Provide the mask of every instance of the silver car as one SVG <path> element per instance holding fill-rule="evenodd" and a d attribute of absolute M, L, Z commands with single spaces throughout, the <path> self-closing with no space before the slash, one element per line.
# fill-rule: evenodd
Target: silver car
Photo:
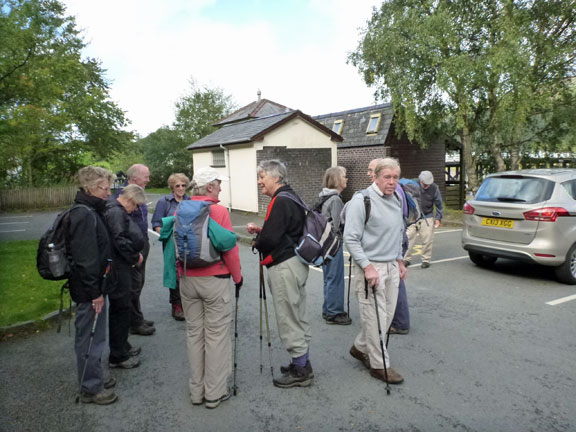
<path fill-rule="evenodd" d="M 470 259 L 479 266 L 488 267 L 499 258 L 505 258 L 525 261 L 555 267 L 556 276 L 562 282 L 569 284 L 576 284 L 576 169 L 562 169 L 558 168 L 509 171 L 489 175 L 484 181 L 473 199 L 466 202 L 463 211 L 464 228 L 462 235 L 462 247 L 469 252 Z"/>

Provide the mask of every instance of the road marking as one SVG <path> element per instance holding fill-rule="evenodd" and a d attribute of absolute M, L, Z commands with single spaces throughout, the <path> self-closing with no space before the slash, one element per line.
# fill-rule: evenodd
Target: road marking
<path fill-rule="evenodd" d="M 32 216 L 30 215 L 24 215 L 20 216 L 4 216 L 0 217 L 0 220 L 5 219 L 11 219 L 18 218 L 16 219 L 27 218 L 32 218 Z"/>
<path fill-rule="evenodd" d="M 553 306 L 570 301 L 575 300 L 576 300 L 576 295 L 573 295 L 569 296 L 555 300 L 545 303 L 552 306 Z"/>
<path fill-rule="evenodd" d="M 28 224 L 31 222 L 0 222 L 0 225 L 5 225 L 22 224 Z"/>
<path fill-rule="evenodd" d="M 27 230 L 23 229 L 21 230 L 16 230 L 4 231 L 0 231 L 0 234 L 5 233 L 21 232 L 25 232 Z"/>
<path fill-rule="evenodd" d="M 461 229 L 450 229 L 452 230 L 448 230 L 434 231 L 434 234 L 453 233 L 451 232 L 460 232 L 463 230 Z"/>
<path fill-rule="evenodd" d="M 433 264 L 447 262 L 468 258 L 469 258 L 468 254 L 467 256 L 463 256 L 438 260 L 431 261 L 430 264 Z M 417 267 L 421 266 L 421 263 L 417 263 L 419 264 L 412 264 L 408 267 Z"/>
<path fill-rule="evenodd" d="M 149 232 L 157 236 L 158 237 L 161 235 L 155 231 L 151 229 L 148 229 L 148 233 Z"/>

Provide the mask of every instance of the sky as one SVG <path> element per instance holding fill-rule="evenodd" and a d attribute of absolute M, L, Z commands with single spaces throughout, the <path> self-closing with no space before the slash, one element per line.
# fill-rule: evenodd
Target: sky
<path fill-rule="evenodd" d="M 192 79 L 200 87 L 219 88 L 240 107 L 255 101 L 259 89 L 262 97 L 311 115 L 325 114 L 368 106 L 376 103 L 373 90 L 367 87 L 356 68 L 346 62 L 348 54 L 355 50 L 374 7 L 381 3 L 377 0 L 161 0 L 61 0 L 67 6 L 66 15 L 73 15 L 87 45 L 84 56 L 99 59 L 111 86 L 111 97 L 133 123 L 127 128 L 145 136 L 163 126 L 170 126 L 175 118 L 174 108 L 176 100 L 190 93 Z"/>

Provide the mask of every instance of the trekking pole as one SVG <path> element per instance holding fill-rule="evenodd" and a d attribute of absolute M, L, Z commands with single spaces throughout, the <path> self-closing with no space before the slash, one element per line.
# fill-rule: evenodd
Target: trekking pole
<path fill-rule="evenodd" d="M 263 292 L 262 294 L 263 288 L 263 268 L 261 263 L 259 269 L 260 274 L 259 275 L 259 286 L 260 284 L 259 291 L 259 327 L 260 331 L 259 335 L 260 341 L 260 373 L 262 376 L 263 368 L 263 356 L 262 352 L 263 338 L 263 329 L 262 325 L 263 319 L 262 312 Z"/>
<path fill-rule="evenodd" d="M 233 386 L 233 393 L 235 397 L 237 394 L 236 376 L 237 372 L 237 352 L 238 332 L 237 328 L 238 318 L 238 304 L 240 287 L 236 286 L 235 291 L 236 302 L 235 309 L 235 319 L 234 330 L 235 334 L 234 353 L 234 363 Z"/>
<path fill-rule="evenodd" d="M 388 380 L 387 366 L 386 366 L 384 346 L 380 319 L 377 299 L 376 294 L 376 284 L 372 288 L 375 304 L 375 309 L 376 313 L 378 330 L 380 346 L 381 350 L 384 369 L 384 372 L 386 384 L 386 391 L 387 395 L 390 395 L 390 388 Z M 365 286 L 367 291 L 368 282 L 365 278 Z"/>
<path fill-rule="evenodd" d="M 95 313 L 95 315 L 92 327 L 91 327 L 89 343 L 84 359 L 84 364 L 79 386 L 79 392 L 76 398 L 76 403 L 79 403 L 82 390 L 82 384 L 84 379 L 88 361 L 89 355 L 93 342 L 96 327 L 99 315 L 99 313 Z"/>
<path fill-rule="evenodd" d="M 349 276 L 348 285 L 347 304 L 347 309 L 348 317 L 350 317 L 350 296 L 351 286 L 352 266 L 352 257 L 350 254 L 349 259 Z"/>
<path fill-rule="evenodd" d="M 272 357 L 271 338 L 269 322 L 269 316 L 267 304 L 266 290 L 266 286 L 265 284 L 263 267 L 261 264 L 260 268 L 261 286 L 262 297 L 264 305 L 265 315 L 265 320 L 267 336 L 267 340 L 269 355 L 269 359 L 271 374 L 272 378 L 274 378 L 273 369 Z M 262 260 L 262 256 L 260 253 L 260 257 Z"/>

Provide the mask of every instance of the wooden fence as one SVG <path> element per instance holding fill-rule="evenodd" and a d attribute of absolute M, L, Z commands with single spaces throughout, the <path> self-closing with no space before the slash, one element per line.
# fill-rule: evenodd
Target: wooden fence
<path fill-rule="evenodd" d="M 78 189 L 78 186 L 66 186 L 62 187 L 32 188 L 26 188 L 7 190 L 0 190 L 0 211 L 27 210 L 39 209 L 60 208 L 71 205 Z"/>
<path fill-rule="evenodd" d="M 460 192 L 460 185 L 446 185 L 446 192 L 444 197 L 444 201 L 446 205 L 446 207 L 454 209 L 462 209 L 463 205 L 461 201 Z"/>

